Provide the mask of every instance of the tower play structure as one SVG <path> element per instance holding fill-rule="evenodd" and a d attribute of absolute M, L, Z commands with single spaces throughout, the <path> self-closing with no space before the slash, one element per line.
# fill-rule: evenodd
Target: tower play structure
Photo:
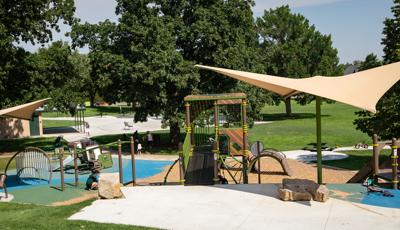
<path fill-rule="evenodd" d="M 248 183 L 247 172 L 248 158 L 247 141 L 248 129 L 246 112 L 247 108 L 247 101 L 245 93 L 232 93 L 228 94 L 198 95 L 190 95 L 185 97 L 186 117 L 185 126 L 186 134 L 183 146 L 182 166 L 181 168 L 184 172 L 184 184 L 216 184 L 221 183 L 221 174 L 220 170 L 226 157 L 233 156 L 240 161 L 242 174 L 241 179 L 244 183 Z"/>

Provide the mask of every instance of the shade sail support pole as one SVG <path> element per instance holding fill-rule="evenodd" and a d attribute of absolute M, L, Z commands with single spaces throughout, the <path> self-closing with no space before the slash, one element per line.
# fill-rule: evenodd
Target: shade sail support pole
<path fill-rule="evenodd" d="M 316 97 L 316 129 L 317 149 L 317 176 L 318 184 L 322 184 L 323 183 L 322 178 L 322 160 L 321 141 L 321 97 L 317 96 Z"/>

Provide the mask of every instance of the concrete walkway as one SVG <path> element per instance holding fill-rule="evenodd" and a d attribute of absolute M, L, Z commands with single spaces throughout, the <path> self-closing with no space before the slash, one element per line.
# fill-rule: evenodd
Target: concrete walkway
<path fill-rule="evenodd" d="M 280 229 L 330 229 L 334 230 L 341 229 L 375 229 L 396 230 L 400 229 L 400 210 L 352 203 L 350 202 L 331 198 L 327 203 L 309 202 L 283 202 L 277 198 L 277 186 L 272 184 L 265 184 L 261 185 L 230 185 L 208 186 L 165 186 L 127 187 L 121 188 L 126 199 L 112 200 L 99 200 L 70 217 L 71 220 L 85 220 L 99 222 L 146 226 L 167 229 Z"/>
<path fill-rule="evenodd" d="M 161 119 L 154 117 L 149 117 L 147 121 L 143 122 L 133 123 L 133 117 L 124 117 L 104 116 L 102 117 L 98 116 L 93 117 L 88 117 L 84 119 L 89 123 L 90 127 L 90 136 L 108 135 L 115 134 L 128 133 L 132 133 L 137 130 L 140 132 L 153 131 L 158 130 L 162 130 L 161 123 Z M 43 136 L 54 136 L 63 135 L 64 139 L 68 141 L 73 141 L 81 139 L 88 136 L 84 134 L 76 132 L 74 133 L 62 133 L 51 134 L 47 134 Z M 74 118 L 68 117 L 60 117 L 56 118 L 42 118 L 45 120 L 74 120 Z M 124 128 L 124 122 L 128 122 L 129 124 L 133 124 L 133 128 Z"/>

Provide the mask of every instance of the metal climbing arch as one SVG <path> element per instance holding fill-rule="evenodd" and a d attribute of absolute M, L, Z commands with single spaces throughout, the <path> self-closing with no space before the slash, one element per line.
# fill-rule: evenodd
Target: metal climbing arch
<path fill-rule="evenodd" d="M 18 152 L 14 154 L 8 162 L 5 169 L 5 174 L 7 174 L 8 169 L 11 163 L 15 159 L 16 170 L 16 174 L 19 179 L 32 179 L 30 178 L 45 180 L 50 184 L 52 176 L 52 171 L 51 162 L 49 156 L 42 150 L 38 148 L 34 147 L 28 147 L 23 150 Z"/>

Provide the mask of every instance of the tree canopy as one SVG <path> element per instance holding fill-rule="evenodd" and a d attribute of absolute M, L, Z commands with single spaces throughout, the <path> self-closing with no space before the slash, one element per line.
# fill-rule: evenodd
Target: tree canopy
<path fill-rule="evenodd" d="M 357 112 L 358 118 L 354 122 L 357 128 L 362 131 L 371 135 L 376 133 L 384 139 L 388 139 L 400 136 L 400 83 L 398 82 L 389 90 L 377 104 L 377 113 L 374 114 L 364 111 Z M 384 24 L 382 44 L 384 45 L 384 64 L 388 64 L 400 61 L 400 35 L 400 0 L 394 0 L 394 4 L 391 10 L 393 14 L 393 18 L 389 18 L 385 19 Z M 367 63 L 371 62 L 375 64 L 367 67 L 375 67 L 376 62 L 375 57 L 367 57 L 365 64 L 368 59 L 372 59 Z"/>
<path fill-rule="evenodd" d="M 378 67 L 382 65 L 382 61 L 378 59 L 377 55 L 376 55 L 372 53 L 367 55 L 364 61 L 360 62 L 358 69 L 358 71 L 361 71 L 373 68 Z"/>
<path fill-rule="evenodd" d="M 75 9 L 73 0 L 36 0 L 32 1 L 20 0 L 18 1 L 4 0 L 0 2 L 0 51 L 2 54 L 0 58 L 0 108 L 5 106 L 14 105 L 28 100 L 35 99 L 37 96 L 30 91 L 31 79 L 28 74 L 28 70 L 33 67 L 26 61 L 30 54 L 19 46 L 20 42 L 41 43 L 46 43 L 52 39 L 52 30 L 60 31 L 58 23 L 61 21 L 68 24 L 72 24 L 75 20 L 73 15 Z"/>
<path fill-rule="evenodd" d="M 82 90 L 84 81 L 87 77 L 88 73 L 85 56 L 75 52 L 72 52 L 68 44 L 58 41 L 53 43 L 47 48 L 40 48 L 37 53 L 30 55 L 29 59 L 32 69 L 28 72 L 31 79 L 31 84 L 30 91 L 38 98 L 52 97 L 52 99 L 49 104 L 58 109 L 64 112 L 69 112 L 71 107 L 75 107 L 77 103 L 81 104 L 84 103 L 86 94 Z"/>
<path fill-rule="evenodd" d="M 339 60 L 336 49 L 332 47 L 331 35 L 324 35 L 317 31 L 313 25 L 310 25 L 308 20 L 303 15 L 292 13 L 288 5 L 276 8 L 264 11 L 264 15 L 257 19 L 257 27 L 260 38 L 260 57 L 262 61 L 264 72 L 271 75 L 294 78 L 309 77 L 317 75 L 333 76 L 343 74 L 342 70 L 339 66 Z M 296 96 L 296 100 L 303 104 L 309 103 L 313 98 L 303 94 Z M 286 111 L 287 115 L 291 116 L 291 98 L 289 97 L 284 100 L 286 105 Z M 276 103 L 283 99 L 277 96 L 274 98 Z"/>

